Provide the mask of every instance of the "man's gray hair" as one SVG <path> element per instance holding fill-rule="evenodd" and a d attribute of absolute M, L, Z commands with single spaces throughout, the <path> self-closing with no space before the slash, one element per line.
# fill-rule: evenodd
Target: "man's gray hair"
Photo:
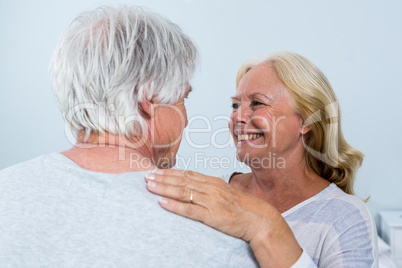
<path fill-rule="evenodd" d="M 141 7 L 135 7 L 122 6 L 117 8 L 107 7 L 100 7 L 91 12 L 83 13 L 73 20 L 67 32 L 60 41 L 53 56 L 50 67 L 53 88 L 60 111 L 73 132 L 85 131 L 86 137 L 95 132 L 108 132 L 116 135 L 121 134 L 128 138 L 134 135 L 142 136 L 144 128 L 141 112 L 140 103 L 145 100 L 149 100 L 154 97 L 159 103 L 172 104 L 184 97 L 187 83 L 193 74 L 198 53 L 195 45 L 189 37 L 183 33 L 178 26 L 160 15 L 149 11 Z"/>

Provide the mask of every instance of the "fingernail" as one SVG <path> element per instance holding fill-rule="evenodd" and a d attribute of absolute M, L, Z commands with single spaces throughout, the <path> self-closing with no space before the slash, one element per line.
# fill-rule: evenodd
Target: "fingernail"
<path fill-rule="evenodd" d="M 146 179 L 151 180 L 155 180 L 155 174 L 151 173 L 147 173 L 149 174 L 146 174 Z"/>
<path fill-rule="evenodd" d="M 147 186 L 148 184 L 148 187 L 152 188 L 156 188 L 157 183 L 156 185 L 156 183 L 152 181 L 148 181 Z"/>
<path fill-rule="evenodd" d="M 166 204 L 164 205 L 168 204 L 168 200 L 165 198 L 161 197 L 160 202 L 162 204 Z"/>
<path fill-rule="evenodd" d="M 163 174 L 163 169 L 157 169 L 155 172 L 155 174 Z"/>

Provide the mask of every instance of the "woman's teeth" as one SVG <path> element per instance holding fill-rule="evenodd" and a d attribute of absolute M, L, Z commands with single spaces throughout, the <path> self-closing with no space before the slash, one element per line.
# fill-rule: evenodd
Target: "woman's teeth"
<path fill-rule="evenodd" d="M 249 140 L 253 140 L 258 138 L 262 136 L 262 134 L 243 134 L 238 136 L 238 140 L 239 142 Z"/>

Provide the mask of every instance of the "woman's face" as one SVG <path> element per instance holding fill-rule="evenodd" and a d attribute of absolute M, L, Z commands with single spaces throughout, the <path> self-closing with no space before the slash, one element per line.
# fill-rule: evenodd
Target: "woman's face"
<path fill-rule="evenodd" d="M 253 163 L 272 166 L 272 158 L 282 158 L 286 160 L 288 156 L 293 154 L 303 146 L 301 133 L 303 121 L 290 105 L 290 96 L 284 84 L 279 80 L 273 67 L 266 64 L 260 64 L 247 72 L 242 78 L 239 83 L 237 91 L 233 98 L 233 110 L 229 124 L 230 130 L 237 148 L 237 156 L 239 160 L 247 164 L 252 168 Z"/>

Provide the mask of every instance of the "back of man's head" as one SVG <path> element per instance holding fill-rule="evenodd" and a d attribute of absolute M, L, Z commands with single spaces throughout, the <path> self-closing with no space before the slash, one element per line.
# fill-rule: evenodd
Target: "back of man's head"
<path fill-rule="evenodd" d="M 67 32 L 60 41 L 54 54 L 50 67 L 54 92 L 60 111 L 73 132 L 83 132 L 87 134 L 99 132 L 106 132 L 117 135 L 122 134 L 129 138 L 135 135 L 142 135 L 141 118 L 138 105 L 141 101 L 153 98 L 162 103 L 174 103 L 184 96 L 187 82 L 193 75 L 197 58 L 197 51 L 196 47 L 189 37 L 183 33 L 179 27 L 162 16 L 140 7 L 121 6 L 117 8 L 107 7 L 99 7 L 93 11 L 84 13 L 75 18 Z"/>

